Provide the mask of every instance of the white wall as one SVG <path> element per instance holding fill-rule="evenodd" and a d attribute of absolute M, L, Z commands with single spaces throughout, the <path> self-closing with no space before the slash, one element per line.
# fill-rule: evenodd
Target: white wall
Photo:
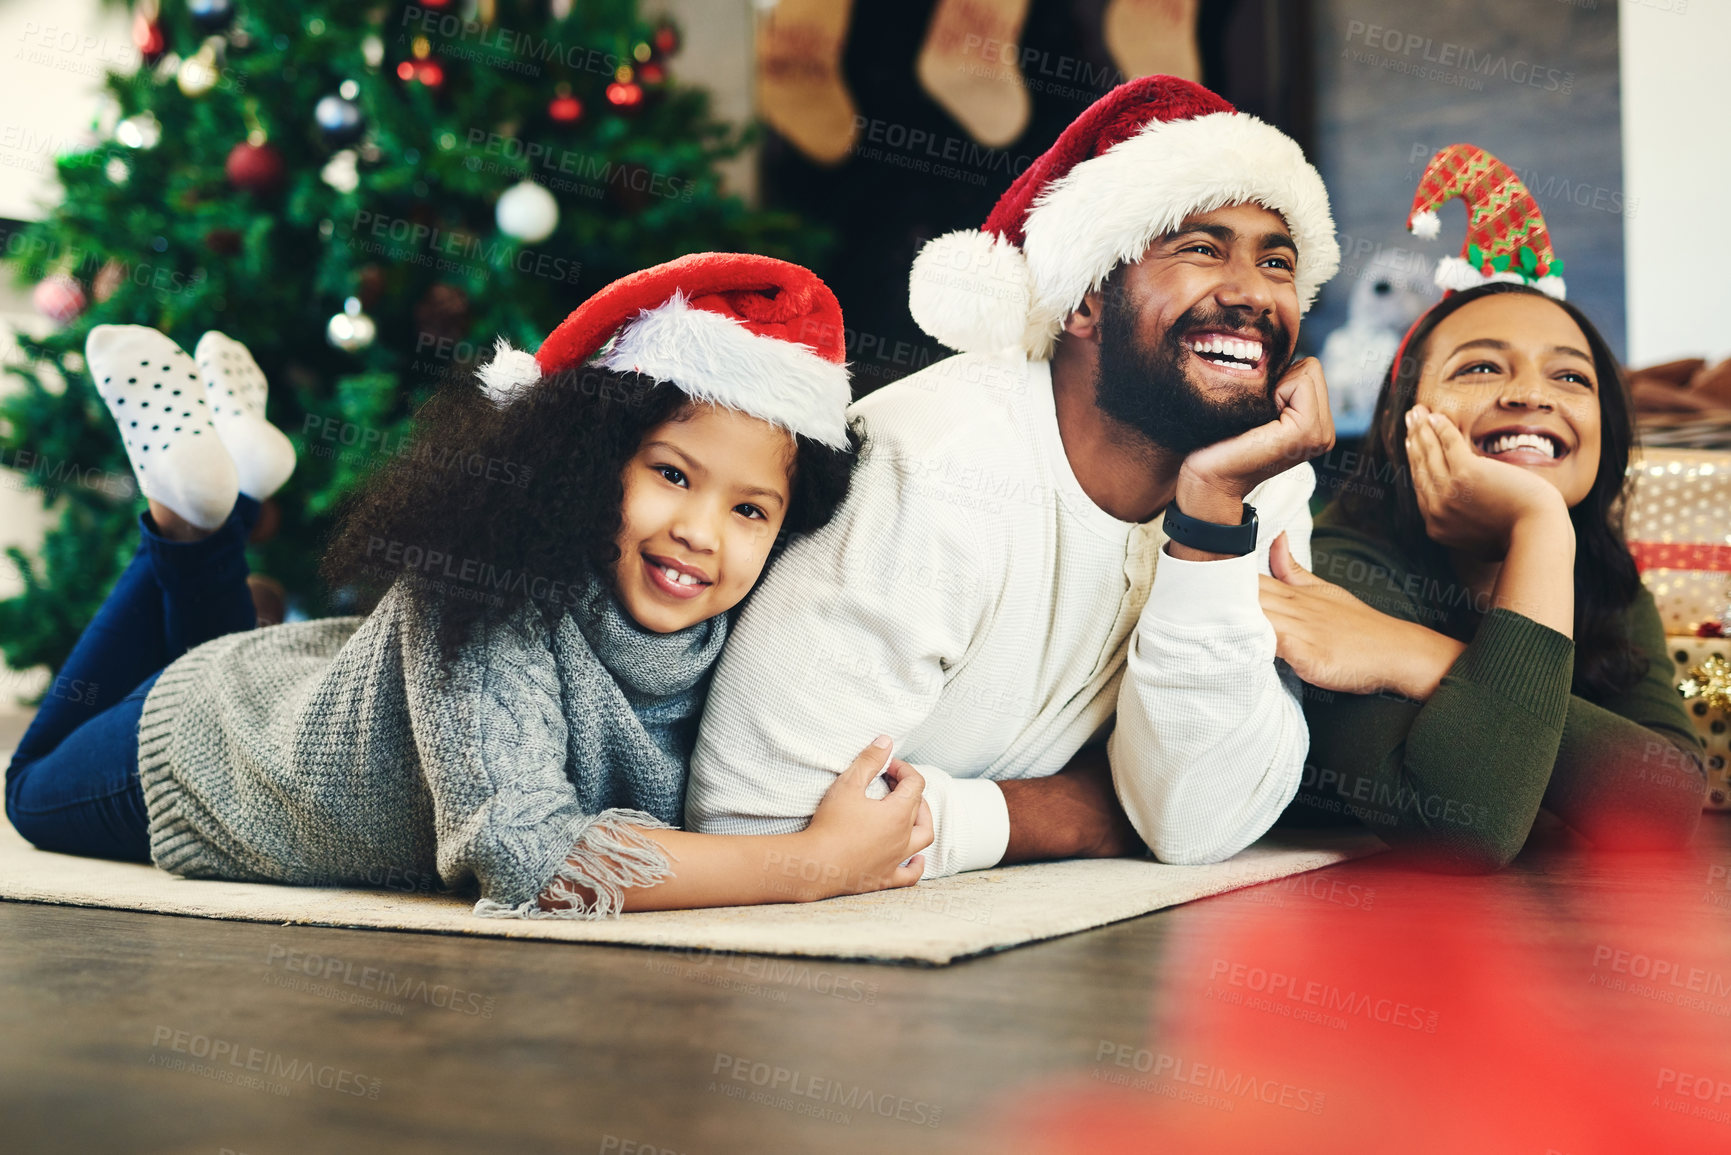
<path fill-rule="evenodd" d="M 0 3 L 0 117 L 0 217 L 30 220 L 42 217 L 42 206 L 58 203 L 58 190 L 53 178 L 53 157 L 70 150 L 90 126 L 105 70 L 136 68 L 139 56 L 131 40 L 129 16 L 124 8 L 100 5 L 96 0 L 5 0 Z"/>
<path fill-rule="evenodd" d="M 98 4 L 96 0 L 3 0 L 0 4 L 0 196 L 0 217 L 34 220 L 59 199 L 52 166 L 55 156 L 74 147 L 91 124 L 104 68 L 134 66 L 138 55 L 131 43 L 127 12 Z M 42 508 L 38 491 L 23 489 L 20 475 L 0 468 L 0 549 L 16 544 L 34 550 L 52 516 Z M 9 265 L 0 279 L 0 362 L 22 360 L 12 336 L 14 328 L 41 336 L 52 324 L 33 310 L 28 287 L 14 287 Z M 0 667 L 0 716 L 10 709 L 18 697 L 39 691 L 42 670 L 19 676 Z M 22 587 L 11 564 L 0 560 L 0 597 L 15 595 Z M 17 388 L 17 377 L 0 373 L 0 389 Z"/>
<path fill-rule="evenodd" d="M 1731 49 L 1731 0 L 1623 0 L 1619 6 L 1625 191 L 1637 208 L 1625 217 L 1628 359 L 1636 367 L 1687 357 L 1722 358 L 1731 354 L 1731 277 L 1719 255 L 1731 204 L 1731 85 L 1727 84 L 1726 52 Z"/>
<path fill-rule="evenodd" d="M 680 52 L 671 59 L 669 72 L 677 81 L 707 89 L 715 116 L 737 126 L 754 117 L 754 0 L 643 0 L 640 6 L 644 13 L 667 15 L 680 28 L 683 40 Z M 758 194 L 755 148 L 720 166 L 724 187 L 754 203 Z"/>

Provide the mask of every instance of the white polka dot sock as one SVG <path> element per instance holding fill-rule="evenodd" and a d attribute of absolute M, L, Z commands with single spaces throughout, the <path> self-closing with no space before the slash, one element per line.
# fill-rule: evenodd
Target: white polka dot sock
<path fill-rule="evenodd" d="M 236 469 L 212 426 L 195 362 L 162 332 L 138 325 L 98 325 L 88 333 L 85 351 L 88 369 L 119 428 L 141 492 L 202 529 L 220 528 L 232 511 L 238 491 Z"/>
<path fill-rule="evenodd" d="M 241 493 L 263 502 L 283 485 L 296 467 L 295 450 L 288 437 L 265 419 L 267 380 L 245 345 L 215 330 L 206 332 L 196 345 L 195 354 L 216 432 L 235 463 Z"/>

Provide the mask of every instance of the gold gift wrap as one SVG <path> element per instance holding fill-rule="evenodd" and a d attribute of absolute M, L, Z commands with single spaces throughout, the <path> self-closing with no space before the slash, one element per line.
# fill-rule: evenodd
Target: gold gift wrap
<path fill-rule="evenodd" d="M 1693 449 L 1648 449 L 1630 466 L 1631 486 L 1626 518 L 1626 536 L 1646 583 L 1653 594 L 1668 635 L 1693 635 L 1703 623 L 1721 623 L 1731 605 L 1731 452 Z"/>
<path fill-rule="evenodd" d="M 1708 782 L 1707 810 L 1731 810 L 1731 713 L 1713 704 L 1719 696 L 1710 694 L 1684 701 L 1684 705 L 1694 726 L 1706 745 L 1705 760 Z M 1676 668 L 1674 684 L 1687 681 L 1716 655 L 1721 661 L 1731 661 L 1731 638 L 1717 637 L 1672 636 L 1667 639 L 1669 655 Z"/>

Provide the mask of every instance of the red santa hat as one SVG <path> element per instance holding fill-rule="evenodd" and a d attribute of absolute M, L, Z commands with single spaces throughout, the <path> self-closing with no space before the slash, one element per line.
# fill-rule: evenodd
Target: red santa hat
<path fill-rule="evenodd" d="M 1018 346 L 1034 359 L 1047 359 L 1066 316 L 1120 264 L 1139 260 L 1152 242 L 1195 215 L 1233 204 L 1255 203 L 1283 216 L 1298 250 L 1296 284 L 1302 312 L 1340 265 L 1326 188 L 1294 140 L 1199 85 L 1171 76 L 1150 76 L 1119 85 L 1091 106 L 1004 193 L 981 229 L 952 232 L 923 246 L 910 277 L 910 310 L 921 328 L 943 344 L 963 352 L 990 352 Z"/>
<path fill-rule="evenodd" d="M 754 254 L 702 253 L 689 255 L 624 277 L 600 290 L 570 314 L 532 355 L 499 338 L 492 361 L 478 369 L 486 393 L 501 406 L 541 379 L 594 362 L 612 370 L 639 373 L 676 386 L 696 400 L 717 404 L 754 416 L 835 449 L 848 446 L 845 411 L 851 400 L 842 315 L 834 294 L 812 271 L 788 262 Z"/>
<path fill-rule="evenodd" d="M 1565 299 L 1566 287 L 1562 277 L 1564 262 L 1554 254 L 1547 226 L 1538 205 L 1517 175 L 1502 161 L 1477 146 L 1457 142 L 1435 153 L 1421 177 L 1408 218 L 1408 229 L 1423 239 L 1435 239 L 1440 233 L 1439 207 L 1450 198 L 1460 196 L 1468 210 L 1468 228 L 1461 256 L 1440 260 L 1435 276 L 1436 284 L 1450 292 L 1499 281 L 1531 285 L 1558 300 Z"/>

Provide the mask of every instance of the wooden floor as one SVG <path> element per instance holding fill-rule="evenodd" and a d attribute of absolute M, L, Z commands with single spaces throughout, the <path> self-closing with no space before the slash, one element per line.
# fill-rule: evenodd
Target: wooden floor
<path fill-rule="evenodd" d="M 1731 820 L 1709 814 L 1692 853 L 1670 856 L 1591 854 L 1558 830 L 1541 831 L 1514 868 L 1492 879 L 1433 878 L 1372 858 L 1081 934 L 939 969 L 273 926 L 0 902 L 0 1147 L 9 1152 L 582 1152 L 617 1153 L 1016 1151 L 1591 1153 L 1731 1152 Z"/>

